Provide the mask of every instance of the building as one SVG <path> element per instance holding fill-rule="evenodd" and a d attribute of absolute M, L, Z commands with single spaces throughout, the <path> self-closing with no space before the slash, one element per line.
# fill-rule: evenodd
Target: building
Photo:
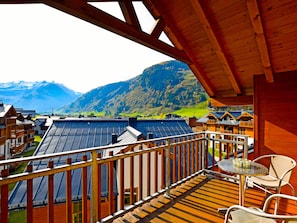
<path fill-rule="evenodd" d="M 203 117 L 197 120 L 196 118 L 190 118 L 189 123 L 193 130 L 198 132 L 201 131 L 209 131 L 221 133 L 239 134 L 241 135 L 248 136 L 248 146 L 251 152 L 254 147 L 254 122 L 253 115 L 254 115 L 253 111 L 245 111 L 242 110 L 238 111 L 214 111 L 209 113 Z M 227 150 L 232 150 L 232 145 L 228 144 L 223 144 L 223 151 L 227 153 Z M 228 135 L 220 135 L 220 137 L 224 137 L 224 139 L 228 140 Z M 241 145 L 238 149 L 238 152 L 241 152 L 242 148 Z M 239 137 L 238 140 L 243 141 L 244 139 Z M 217 144 L 215 147 L 218 148 L 221 146 Z"/>
<path fill-rule="evenodd" d="M 28 147 L 33 146 L 34 138 L 33 122 L 30 120 L 24 118 L 21 114 L 16 112 L 15 108 L 11 105 L 7 105 L 0 101 L 0 157 L 3 161 L 3 159 L 8 159 L 15 156 L 20 154 Z"/>
<path fill-rule="evenodd" d="M 197 120 L 195 118 L 190 122 L 192 127 L 196 131 L 201 131 L 206 130 L 224 133 L 228 133 L 237 134 L 247 135 L 252 138 L 254 138 L 254 111 L 244 111 L 214 111 Z"/>
<path fill-rule="evenodd" d="M 77 150 L 94 147 L 104 146 L 112 144 L 126 144 L 136 142 L 140 140 L 192 133 L 192 130 L 183 119 L 147 120 L 138 120 L 135 118 L 121 119 L 78 118 L 74 119 L 65 118 L 67 119 L 53 120 L 54 121 L 45 134 L 34 155 L 36 156 Z M 33 180 L 34 188 L 33 195 L 34 199 L 33 202 L 35 207 L 34 214 L 34 218 L 35 222 L 43 222 L 46 215 L 47 208 L 43 206 L 47 203 L 47 199 L 48 189 L 44 186 L 48 181 L 47 177 L 40 177 Z M 56 174 L 54 178 L 54 188 L 56 188 L 54 200 L 56 205 L 55 214 L 59 215 L 60 211 L 64 213 L 65 208 L 66 191 L 65 174 Z M 80 177 L 81 171 L 75 170 L 72 174 L 72 191 L 73 205 L 77 208 L 73 208 L 73 218 L 79 218 L 81 211 L 81 192 L 82 178 Z M 24 208 L 26 205 L 26 192 L 24 185 L 27 182 L 21 182 L 17 184 L 10 197 L 9 202 L 10 209 Z M 101 201 L 103 204 L 102 214 L 107 216 L 109 204 L 107 199 L 108 183 L 106 174 L 108 174 L 106 166 L 102 166 L 101 173 L 101 179 L 102 183 L 101 192 Z M 110 150 L 102 151 L 101 156 L 109 156 L 111 152 L 114 156 L 124 150 L 130 150 L 132 147 L 127 146 L 123 147 L 119 147 L 115 150 Z M 129 202 L 130 192 L 128 185 L 130 179 L 128 176 L 125 180 L 125 194 L 127 197 L 127 202 Z M 46 163 L 38 162 L 31 162 L 34 170 L 42 169 Z M 54 161 L 54 166 L 66 164 L 67 160 L 61 158 Z M 62 220 L 58 222 L 65 222 L 65 214 L 61 214 L 59 217 L 55 215 L 55 218 Z M 70 158 L 75 161 L 82 158 L 71 154 Z M 133 194 L 138 197 L 137 188 L 133 188 Z M 90 194 L 90 180 L 88 177 L 88 194 Z M 118 172 L 114 175 L 116 183 L 119 177 Z M 114 189 L 114 193 L 117 194 L 117 188 L 115 183 Z M 135 166 L 138 163 L 135 159 Z"/>

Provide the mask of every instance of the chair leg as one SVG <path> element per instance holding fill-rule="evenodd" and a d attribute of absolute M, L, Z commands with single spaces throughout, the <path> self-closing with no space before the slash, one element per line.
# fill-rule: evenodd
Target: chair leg
<path fill-rule="evenodd" d="M 279 202 L 280 198 L 278 197 L 277 196 L 274 210 L 274 214 L 277 214 L 277 211 L 279 206 Z M 277 194 L 280 194 L 281 187 L 278 187 L 276 191 Z"/>
<path fill-rule="evenodd" d="M 292 195 L 295 196 L 296 196 L 295 190 L 293 186 L 289 183 L 288 184 L 290 187 L 292 191 Z"/>

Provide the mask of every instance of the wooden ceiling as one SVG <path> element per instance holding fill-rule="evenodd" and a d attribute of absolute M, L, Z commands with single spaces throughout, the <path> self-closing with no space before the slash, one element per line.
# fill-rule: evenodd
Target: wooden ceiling
<path fill-rule="evenodd" d="M 276 81 L 274 74 L 297 70 L 297 0 L 226 0 L 222 1 L 214 0 L 145 0 L 141 1 L 125 0 L 118 1 L 106 0 L 91 1 L 81 0 L 46 0 L 42 1 L 26 0 L 0 0 L 0 3 L 42 3 L 60 10 L 139 43 L 188 64 L 211 98 L 215 101 L 230 105 L 247 104 L 253 103 L 253 79 L 254 75 L 264 75 L 268 84 Z M 142 2 L 155 19 L 155 24 L 150 33 L 144 32 L 141 27 L 135 6 L 133 2 Z M 118 19 L 94 6 L 91 2 L 118 2 L 123 14 L 124 20 Z M 160 39 L 161 33 L 165 33 L 171 42 L 171 45 Z"/>

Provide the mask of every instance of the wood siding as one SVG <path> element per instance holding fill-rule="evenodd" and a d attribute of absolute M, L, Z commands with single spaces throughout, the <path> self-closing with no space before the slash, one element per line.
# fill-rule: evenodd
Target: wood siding
<path fill-rule="evenodd" d="M 273 153 L 287 155 L 297 160 L 297 115 L 297 71 L 278 74 L 275 74 L 276 79 L 275 83 L 267 83 L 264 76 L 255 76 L 255 102 L 254 106 L 255 138 L 255 156 Z M 296 191 L 297 179 L 297 169 L 295 169 L 291 179 Z"/>

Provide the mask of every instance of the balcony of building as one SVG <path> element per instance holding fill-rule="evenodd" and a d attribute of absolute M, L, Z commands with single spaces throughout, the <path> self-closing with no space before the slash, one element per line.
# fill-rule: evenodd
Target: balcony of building
<path fill-rule="evenodd" d="M 10 153 L 13 155 L 15 155 L 23 152 L 25 144 L 23 143 L 17 143 L 15 144 L 14 144 L 10 150 Z"/>
<path fill-rule="evenodd" d="M 253 128 L 254 126 L 254 121 L 252 120 L 250 121 L 240 121 L 239 123 L 239 127 L 248 127 Z"/>
<path fill-rule="evenodd" d="M 23 129 L 14 129 L 10 131 L 10 137 L 8 138 L 15 139 L 19 138 L 23 136 L 24 136 L 25 132 L 25 130 Z"/>
<path fill-rule="evenodd" d="M 209 132 L 200 132 L 191 134 L 149 140 L 145 140 L 130 144 L 117 144 L 95 148 L 87 148 L 81 150 L 27 157 L 20 159 L 1 161 L 0 166 L 6 167 L 14 163 L 29 163 L 25 173 L 9 175 L 7 168 L 2 171 L 0 180 L 1 194 L 1 222 L 7 222 L 12 215 L 18 212 L 22 213 L 28 222 L 69 222 L 78 215 L 82 222 L 135 222 L 140 220 L 156 222 L 223 222 L 224 216 L 217 211 L 219 207 L 227 207 L 238 202 L 238 178 L 220 172 L 217 167 L 217 161 L 237 154 L 248 156 L 247 136 Z M 265 198 L 264 192 L 248 188 L 246 199 L 246 205 L 261 206 Z M 8 189 L 12 184 L 15 185 L 13 192 Z M 80 208 L 78 214 L 76 207 L 77 203 Z M 245 139 L 238 142 L 238 137 Z"/>

